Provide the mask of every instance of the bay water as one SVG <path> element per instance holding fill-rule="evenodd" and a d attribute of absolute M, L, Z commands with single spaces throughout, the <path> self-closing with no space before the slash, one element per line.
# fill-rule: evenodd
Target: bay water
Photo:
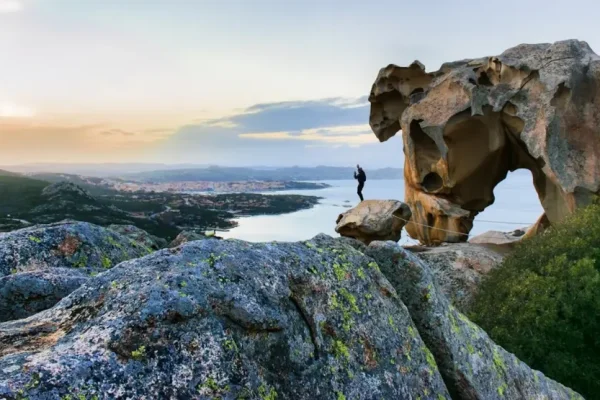
<path fill-rule="evenodd" d="M 237 218 L 238 226 L 226 232 L 219 232 L 220 237 L 235 238 L 253 242 L 278 241 L 296 241 L 309 239 L 320 233 L 324 233 L 336 237 L 335 222 L 339 214 L 358 204 L 359 200 L 356 190 L 357 183 L 353 180 L 323 181 L 332 186 L 324 189 L 269 192 L 263 194 L 297 194 L 323 197 L 318 204 L 310 209 L 285 214 L 243 217 Z M 533 185 L 531 174 L 526 170 L 519 170 L 512 173 L 494 189 L 495 202 L 476 217 L 471 235 L 476 235 L 490 230 L 509 231 L 533 224 L 543 211 Z M 389 199 L 404 200 L 404 182 L 400 180 L 368 180 L 362 193 L 365 199 Z M 415 243 L 404 231 L 399 244 Z"/>

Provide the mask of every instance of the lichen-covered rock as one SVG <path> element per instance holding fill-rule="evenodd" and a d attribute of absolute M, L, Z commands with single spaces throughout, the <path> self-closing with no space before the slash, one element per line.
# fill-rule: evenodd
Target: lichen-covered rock
<path fill-rule="evenodd" d="M 450 392 L 454 399 L 481 399 L 490 400 L 523 399 L 572 400 L 584 399 L 572 390 L 546 377 L 540 372 L 531 369 L 513 355 L 494 343 L 485 332 L 452 306 L 444 294 L 439 290 L 429 267 L 413 254 L 392 242 L 375 242 L 370 245 L 367 254 L 373 256 L 409 310 L 410 314 L 424 341 L 433 354 Z"/>
<path fill-rule="evenodd" d="M 87 223 L 66 221 L 47 225 L 39 225 L 6 233 L 0 233 L 0 310 L 7 310 L 0 314 L 0 322 L 15 318 L 22 318 L 49 307 L 78 287 L 83 281 L 116 265 L 120 262 L 148 254 L 150 250 L 111 230 Z M 64 269 L 73 269 L 69 274 Z"/>
<path fill-rule="evenodd" d="M 66 268 L 55 268 L 51 270 L 34 271 L 12 274 L 0 278 L 0 322 L 24 318 L 51 307 L 86 282 L 90 278 L 80 271 Z"/>
<path fill-rule="evenodd" d="M 411 211 L 407 204 L 396 200 L 366 200 L 360 202 L 357 206 L 339 215 L 336 221 L 336 226 L 335 230 L 342 236 L 353 238 L 367 244 L 375 240 L 388 240 L 399 241 L 401 237 L 401 233 L 402 229 L 411 218 Z"/>
<path fill-rule="evenodd" d="M 580 206 L 588 204 L 600 188 L 600 59 L 584 41 L 568 40 L 549 44 L 523 44 L 507 50 L 499 56 L 445 63 L 438 71 L 428 73 L 422 64 L 415 62 L 408 67 L 388 66 L 380 70 L 369 96 L 371 107 L 370 124 L 379 141 L 385 141 L 402 129 L 405 155 L 405 200 L 411 208 L 414 217 L 406 227 L 410 236 L 426 244 L 466 241 L 476 215 L 494 202 L 493 188 L 510 172 L 520 168 L 531 170 L 533 182 L 549 223 L 557 223 Z"/>
<path fill-rule="evenodd" d="M 66 396 L 105 399 L 312 399 L 450 399 L 432 355 L 422 341 L 406 309 L 373 260 L 357 250 L 348 241 L 319 236 L 305 243 L 251 244 L 239 241 L 210 239 L 188 243 L 173 249 L 165 249 L 143 258 L 125 262 L 90 281 L 52 308 L 27 319 L 0 324 L 0 398 L 62 399 Z"/>
<path fill-rule="evenodd" d="M 177 237 L 167 246 L 171 248 L 176 247 L 188 242 L 199 240 L 203 240 L 207 238 L 207 236 L 197 233 L 193 231 L 181 231 L 177 236 Z"/>
<path fill-rule="evenodd" d="M 467 312 L 482 280 L 490 271 L 500 265 L 508 251 L 497 246 L 465 243 L 453 243 L 441 246 L 421 249 L 417 247 L 407 249 L 424 261 L 429 267 L 439 288 L 451 302 L 455 306 L 462 312 Z"/>
<path fill-rule="evenodd" d="M 167 241 L 164 239 L 150 234 L 144 230 L 137 227 L 133 225 L 122 225 L 114 224 L 108 226 L 108 228 L 132 240 L 137 243 L 141 246 L 153 250 L 158 250 L 167 247 Z"/>

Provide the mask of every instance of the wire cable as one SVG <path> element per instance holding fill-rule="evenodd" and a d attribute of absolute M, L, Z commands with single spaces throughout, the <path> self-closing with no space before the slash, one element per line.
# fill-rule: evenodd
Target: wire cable
<path fill-rule="evenodd" d="M 474 236 L 478 235 L 472 235 L 460 232 L 448 230 L 416 222 L 411 220 L 407 220 L 403 218 L 393 215 L 393 217 L 401 220 L 407 223 L 411 223 L 417 225 L 445 232 L 453 234 L 461 235 L 469 237 Z M 508 222 L 497 221 L 483 220 L 478 220 L 478 222 L 497 223 L 505 224 L 526 225 L 533 225 L 533 223 Z"/>

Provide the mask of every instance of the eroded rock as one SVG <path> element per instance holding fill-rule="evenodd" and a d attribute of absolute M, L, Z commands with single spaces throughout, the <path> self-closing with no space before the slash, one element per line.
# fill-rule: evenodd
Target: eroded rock
<path fill-rule="evenodd" d="M 417 62 L 408 67 L 388 66 L 380 71 L 370 93 L 371 111 L 370 124 L 379 141 L 385 141 L 402 129 L 405 153 L 405 200 L 410 206 L 414 217 L 406 227 L 410 236 L 426 244 L 466 241 L 476 215 L 494 202 L 493 188 L 510 172 L 523 167 L 531 171 L 534 185 L 550 224 L 558 222 L 582 205 L 587 204 L 600 188 L 600 90 L 600 59 L 585 42 L 570 40 L 550 44 L 518 45 L 497 56 L 444 64 L 439 71 L 427 73 L 423 65 Z"/>
<path fill-rule="evenodd" d="M 435 400 L 450 398 L 432 355 L 424 344 L 407 310 L 373 260 L 357 250 L 361 244 L 350 245 L 350 239 L 339 240 L 320 236 L 305 243 L 250 244 L 241 241 L 209 239 L 191 242 L 173 249 L 162 250 L 144 258 L 125 262 L 90 281 L 52 308 L 27 319 L 0 324 L 0 397 L 14 398 L 18 395 L 32 399 L 90 398 L 269 399 L 402 399 L 417 398 Z"/>
<path fill-rule="evenodd" d="M 91 277 L 109 269 L 121 262 L 148 254 L 150 250 L 111 230 L 87 223 L 66 221 L 52 224 L 36 226 L 6 233 L 0 233 L 0 322 L 28 316 L 52 306 L 62 298 L 70 293 Z"/>
<path fill-rule="evenodd" d="M 401 233 L 402 229 L 411 218 L 411 210 L 405 203 L 395 200 L 366 200 L 361 202 L 355 207 L 339 215 L 337 221 L 335 230 L 342 236 L 354 238 L 366 244 L 376 240 L 388 240 L 399 241 L 401 237 Z"/>
<path fill-rule="evenodd" d="M 500 265 L 509 250 L 501 246 L 481 244 L 461 243 L 454 243 L 441 246 L 426 248 L 413 247 L 406 248 L 427 264 L 441 292 L 462 312 L 467 312 L 483 278 L 492 270 Z"/>
<path fill-rule="evenodd" d="M 439 290 L 429 267 L 413 254 L 392 242 L 373 242 L 365 253 L 374 257 L 382 271 L 388 278 L 407 307 L 424 341 L 433 354 L 453 399 L 480 399 L 493 400 L 516 399 L 541 399 L 562 400 L 583 399 L 579 394 L 546 377 L 540 372 L 531 369 L 513 355 L 494 343 L 485 332 L 452 306 L 444 294 Z"/>

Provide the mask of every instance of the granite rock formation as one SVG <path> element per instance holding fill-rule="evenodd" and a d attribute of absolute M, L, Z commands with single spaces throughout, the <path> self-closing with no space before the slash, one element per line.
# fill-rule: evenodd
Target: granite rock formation
<path fill-rule="evenodd" d="M 482 399 L 489 400 L 518 399 L 583 399 L 580 395 L 550 379 L 546 378 L 541 372 L 533 370 L 510 353 L 494 343 L 484 331 L 456 309 L 438 289 L 429 267 L 414 255 L 392 242 L 373 242 L 366 253 L 374 258 L 408 309 L 421 337 L 432 353 L 453 399 Z"/>
<path fill-rule="evenodd" d="M 368 247 L 357 240 L 319 235 L 308 242 L 252 244 L 236 240 L 203 239 L 125 262 L 93 278 L 52 308 L 25 319 L 0 324 L 0 398 L 58 399 L 73 398 L 102 399 L 148 398 L 197 399 L 375 399 L 522 399 L 579 400 L 580 395 L 528 367 L 493 343 L 484 332 L 453 308 L 434 283 L 428 267 L 393 242 L 374 242 Z"/>
<path fill-rule="evenodd" d="M 151 250 L 111 230 L 87 223 L 66 221 L 47 225 L 39 225 L 7 233 L 0 233 L 0 321 L 24 318 L 40 311 L 51 307 L 93 276 L 109 269 L 123 261 L 148 254 Z"/>
<path fill-rule="evenodd" d="M 321 236 L 305 243 L 251 244 L 239 241 L 209 239 L 187 243 L 174 249 L 166 249 L 140 259 L 128 261 L 93 279 L 52 308 L 27 319 L 0 324 L 0 398 L 21 395 L 30 399 L 96 398 L 227 399 L 388 399 L 395 398 L 450 399 L 434 359 L 422 341 L 406 309 L 373 260 L 344 242 Z"/>
<path fill-rule="evenodd" d="M 366 244 L 376 240 L 388 240 L 399 241 L 401 237 L 401 233 L 402 229 L 411 218 L 411 211 L 407 204 L 396 200 L 366 200 L 361 202 L 355 207 L 339 215 L 336 221 L 336 232 L 342 236 L 356 239 Z"/>
<path fill-rule="evenodd" d="M 494 202 L 493 188 L 511 171 L 524 167 L 532 172 L 534 185 L 545 212 L 540 220 L 553 225 L 580 206 L 587 204 L 600 187 L 600 59 L 584 41 L 568 40 L 549 44 L 523 44 L 507 50 L 499 56 L 465 60 L 445 64 L 436 72 L 426 72 L 424 66 L 417 61 L 407 67 L 390 65 L 380 71 L 370 93 L 371 110 L 370 124 L 379 141 L 385 141 L 402 129 L 405 155 L 405 200 L 410 206 L 414 217 L 406 228 L 410 236 L 426 244 L 466 241 L 476 215 Z"/>
<path fill-rule="evenodd" d="M 107 226 L 108 228 L 132 240 L 136 243 L 145 248 L 153 250 L 158 250 L 167 247 L 167 242 L 165 239 L 152 235 L 145 231 L 133 225 L 124 225 L 115 224 Z"/>
<path fill-rule="evenodd" d="M 482 281 L 487 274 L 500 265 L 509 251 L 504 246 L 464 243 L 454 243 L 433 247 L 409 247 L 405 248 L 427 264 L 440 290 L 451 302 L 454 306 L 462 312 L 467 312 L 476 293 Z"/>

